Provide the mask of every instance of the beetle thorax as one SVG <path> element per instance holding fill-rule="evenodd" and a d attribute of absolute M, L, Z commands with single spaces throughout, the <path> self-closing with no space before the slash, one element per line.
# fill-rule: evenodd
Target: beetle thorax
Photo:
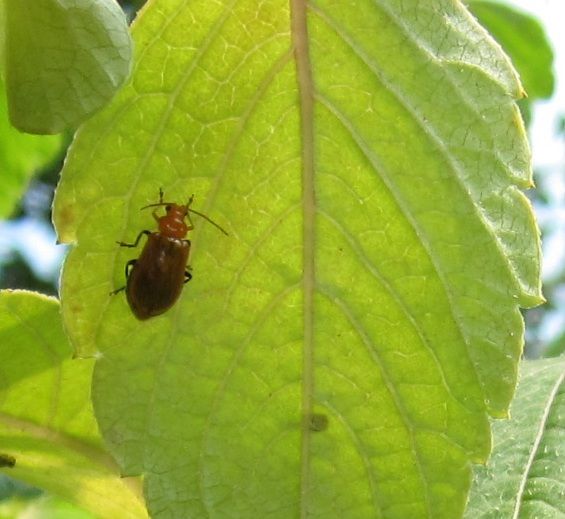
<path fill-rule="evenodd" d="M 184 214 L 172 211 L 164 216 L 159 218 L 159 229 L 161 234 L 170 238 L 183 239 L 186 235 L 189 229 L 184 220 Z"/>

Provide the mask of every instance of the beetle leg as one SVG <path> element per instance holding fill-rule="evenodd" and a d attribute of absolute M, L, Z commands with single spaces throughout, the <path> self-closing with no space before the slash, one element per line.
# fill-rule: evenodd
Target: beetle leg
<path fill-rule="evenodd" d="M 120 241 L 115 242 L 122 247 L 128 247 L 132 248 L 137 246 L 140 240 L 143 235 L 147 235 L 147 236 L 151 234 L 151 232 L 147 230 L 142 230 L 139 234 L 134 242 L 135 243 L 130 244 Z"/>
<path fill-rule="evenodd" d="M 189 231 L 194 229 L 194 225 L 191 219 L 189 211 L 186 215 L 186 217 L 188 221 L 187 230 Z"/>
<path fill-rule="evenodd" d="M 131 260 L 126 263 L 125 272 L 126 280 L 129 276 L 130 270 L 130 267 L 133 267 L 137 261 L 138 260 L 134 259 L 132 260 Z M 124 290 L 125 290 L 126 286 L 123 286 L 119 288 L 110 292 L 109 295 L 115 295 L 120 292 Z"/>
<path fill-rule="evenodd" d="M 166 204 L 163 202 L 164 192 L 162 188 L 163 187 L 159 187 L 159 202 L 158 206 L 162 206 Z M 153 210 L 152 215 L 156 222 L 159 224 L 160 218 L 161 218 L 157 213 L 157 209 Z"/>
<path fill-rule="evenodd" d="M 186 267 L 185 273 L 185 277 L 184 284 L 188 283 L 192 278 L 193 277 L 191 273 L 189 272 L 193 269 L 192 268 L 190 265 Z M 187 243 L 189 247 L 189 249 L 191 244 L 190 240 L 182 240 Z"/>
<path fill-rule="evenodd" d="M 159 205 L 163 205 L 163 201 L 164 193 L 162 187 L 159 187 Z M 156 222 L 159 223 L 159 220 L 160 218 L 157 213 L 157 209 L 155 209 L 154 211 L 153 209 L 152 215 Z"/>
<path fill-rule="evenodd" d="M 194 225 L 191 219 L 190 213 L 191 211 L 190 207 L 194 199 L 194 194 L 192 194 L 188 201 L 186 206 L 187 210 L 186 219 L 187 217 L 188 223 L 189 224 L 187 227 L 189 231 L 194 229 Z"/>

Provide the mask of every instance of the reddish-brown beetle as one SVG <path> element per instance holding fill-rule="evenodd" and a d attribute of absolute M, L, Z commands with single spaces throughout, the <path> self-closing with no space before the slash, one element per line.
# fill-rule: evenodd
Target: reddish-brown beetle
<path fill-rule="evenodd" d="M 165 206 L 166 215 L 158 216 L 156 208 L 152 213 L 160 229 L 154 233 L 147 230 L 141 231 L 133 243 L 117 242 L 121 247 L 137 247 L 142 236 L 146 234 L 148 238 L 139 258 L 128 261 L 126 265 L 126 285 L 110 293 L 115 294 L 125 289 L 128 303 L 134 315 L 141 321 L 162 314 L 175 304 L 182 291 L 183 285 L 193 277 L 187 269 L 187 264 L 191 242 L 185 238 L 188 232 L 194 228 L 189 213 L 197 214 L 211 223 L 227 235 L 225 230 L 205 215 L 191 208 L 193 197 L 192 195 L 186 205 L 180 205 L 163 201 L 163 191 L 159 190 L 159 203 L 147 205 L 141 209 Z"/>

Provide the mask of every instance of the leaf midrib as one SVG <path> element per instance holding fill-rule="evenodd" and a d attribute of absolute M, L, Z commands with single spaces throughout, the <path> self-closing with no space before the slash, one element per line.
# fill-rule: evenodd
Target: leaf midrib
<path fill-rule="evenodd" d="M 551 392 L 548 396 L 539 424 L 530 452 L 528 459 L 524 468 L 522 476 L 516 497 L 516 504 L 512 515 L 512 519 L 518 519 L 520 516 L 521 508 L 530 472 L 539 449 L 546 427 L 548 419 L 559 390 L 565 379 L 565 373 L 564 371 L 554 384 Z"/>
<path fill-rule="evenodd" d="M 23 433 L 39 441 L 46 441 L 57 446 L 74 452 L 86 458 L 91 462 L 98 465 L 115 474 L 119 474 L 119 468 L 111 457 L 103 450 L 93 445 L 64 433 L 48 427 L 36 424 L 29 420 L 18 418 L 4 412 L 0 412 L 0 424 L 18 433 Z"/>
<path fill-rule="evenodd" d="M 314 339 L 313 335 L 315 274 L 315 258 L 314 254 L 315 232 L 314 152 L 313 101 L 314 90 L 309 52 L 307 21 L 307 8 L 305 0 L 291 0 L 290 6 L 291 28 L 291 38 L 295 56 L 301 121 L 302 153 L 302 187 L 303 223 L 303 286 L 304 292 L 303 305 L 304 333 L 303 366 L 301 442 L 300 515 L 303 519 L 308 515 L 307 498 L 310 488 L 310 437 L 309 424 L 313 406 L 314 382 L 313 372 L 314 362 Z"/>

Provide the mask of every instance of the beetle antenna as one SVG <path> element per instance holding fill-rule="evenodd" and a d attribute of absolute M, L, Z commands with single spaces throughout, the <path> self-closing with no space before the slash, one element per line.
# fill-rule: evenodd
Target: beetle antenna
<path fill-rule="evenodd" d="M 193 199 L 192 195 L 186 207 L 189 212 L 196 214 L 203 218 L 220 230 L 223 233 L 227 236 L 230 236 L 225 229 L 224 229 L 218 224 L 212 220 L 204 214 L 189 207 Z M 158 203 L 150 204 L 145 206 L 141 208 L 142 210 L 148 208 L 154 207 L 158 207 L 170 205 L 175 205 L 170 202 L 160 202 Z"/>
<path fill-rule="evenodd" d="M 169 205 L 173 205 L 173 203 L 167 202 L 159 202 L 161 203 L 156 203 L 147 205 L 141 208 L 141 210 L 148 208 L 155 207 L 157 207 Z"/>
<path fill-rule="evenodd" d="M 188 212 L 189 210 L 190 212 L 198 215 L 206 220 L 217 228 L 223 233 L 227 236 L 229 236 L 229 234 L 218 224 L 202 213 L 199 212 L 191 208 L 188 208 Z"/>

